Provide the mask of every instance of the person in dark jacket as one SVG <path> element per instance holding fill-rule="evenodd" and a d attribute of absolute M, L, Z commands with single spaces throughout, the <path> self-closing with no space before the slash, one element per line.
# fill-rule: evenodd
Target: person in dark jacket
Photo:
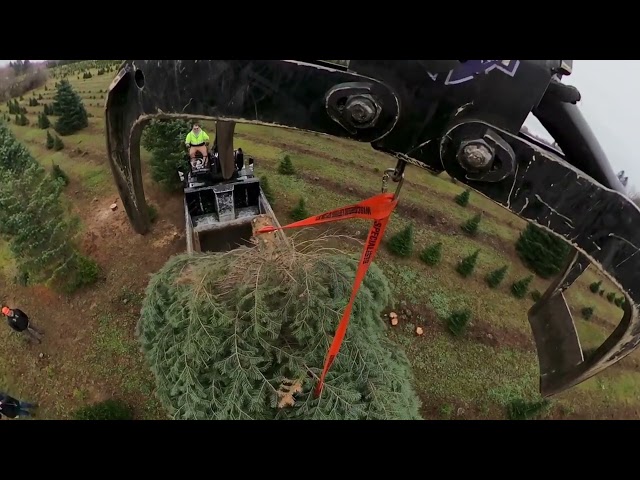
<path fill-rule="evenodd" d="M 32 409 L 37 408 L 36 404 L 21 401 L 14 398 L 7 394 L 0 392 L 0 414 L 10 418 L 29 416 L 33 415 Z"/>
<path fill-rule="evenodd" d="M 14 330 L 18 332 L 24 332 L 39 343 L 41 343 L 41 339 L 42 333 L 30 324 L 29 317 L 22 311 L 18 309 L 10 309 L 9 307 L 3 306 L 1 310 L 1 313 L 6 316 L 9 326 Z"/>

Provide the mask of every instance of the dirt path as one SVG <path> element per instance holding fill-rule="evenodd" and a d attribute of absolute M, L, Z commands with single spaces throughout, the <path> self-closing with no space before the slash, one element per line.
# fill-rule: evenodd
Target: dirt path
<path fill-rule="evenodd" d="M 121 395 L 120 387 L 108 376 L 97 376 L 89 363 L 96 340 L 96 332 L 100 328 L 98 319 L 102 316 L 112 316 L 125 338 L 133 338 L 140 305 L 139 301 L 123 302 L 123 292 L 140 300 L 151 274 L 159 269 L 171 255 L 184 251 L 184 241 L 181 196 L 163 194 L 152 187 L 147 189 L 149 201 L 160 206 L 158 218 L 149 234 L 142 236 L 133 232 L 114 186 L 102 196 L 96 197 L 81 186 L 72 182 L 67 188 L 85 229 L 79 241 L 81 250 L 95 259 L 102 269 L 103 277 L 96 285 L 70 296 L 59 295 L 42 286 L 22 287 L 0 278 L 0 285 L 4 301 L 27 312 L 34 324 L 45 332 L 43 343 L 39 345 L 28 345 L 4 327 L 0 333 L 15 359 L 11 366 L 11 377 L 20 383 L 14 387 L 26 392 L 41 404 L 45 418 L 59 417 L 62 413 L 51 411 L 51 405 L 66 404 L 70 407 Z M 111 211 L 109 205 L 114 202 L 119 205 L 116 211 Z M 115 369 L 125 365 L 102 366 Z M 78 392 L 87 392 L 87 397 L 83 398 Z"/>

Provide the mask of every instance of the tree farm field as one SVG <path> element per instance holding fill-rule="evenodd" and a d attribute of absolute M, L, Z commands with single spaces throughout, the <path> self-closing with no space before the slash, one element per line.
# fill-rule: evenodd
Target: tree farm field
<path fill-rule="evenodd" d="M 156 386 L 135 334 L 145 289 L 151 277 L 173 256 L 186 250 L 182 193 L 166 191 L 151 178 L 148 153 L 143 152 L 144 189 L 155 214 L 150 234 L 138 236 L 129 224 L 112 177 L 106 151 L 104 112 L 105 93 L 115 73 L 94 60 L 51 68 L 46 85 L 13 100 L 26 110 L 27 125 L 17 124 L 6 103 L 0 104 L 0 118 L 8 118 L 11 131 L 47 171 L 55 164 L 69 177 L 61 197 L 65 212 L 80 219 L 75 240 L 82 254 L 95 259 L 102 273 L 96 282 L 67 295 L 40 285 L 25 286 L 16 280 L 15 262 L 6 239 L 0 238 L 0 302 L 23 309 L 45 333 L 42 345 L 31 345 L 7 326 L 0 328 L 0 388 L 15 397 L 40 403 L 39 419 L 71 419 L 78 408 L 115 397 L 132 406 L 135 419 L 168 419 L 155 394 Z M 537 292 L 544 292 L 550 281 L 534 275 L 522 299 L 512 294 L 512 284 L 533 274 L 516 252 L 516 243 L 527 223 L 471 190 L 466 206 L 455 201 L 465 190 L 444 174 L 437 176 L 408 165 L 399 205 L 392 217 L 375 261 L 389 279 L 394 300 L 380 317 L 388 337 L 403 348 L 410 362 L 423 419 L 514 419 L 513 404 L 534 405 L 540 402 L 538 363 L 527 314 Z M 395 166 L 394 159 L 360 143 L 316 134 L 247 124 L 237 124 L 234 145 L 255 159 L 256 174 L 267 178 L 274 211 L 282 225 L 294 221 L 292 214 L 303 198 L 306 211 L 311 215 L 357 202 L 380 192 L 383 170 Z M 551 419 L 640 419 L 640 355 L 635 352 L 597 376 L 553 398 L 532 418 Z M 623 310 L 606 294 L 622 294 L 591 267 L 566 293 L 583 348 L 597 348 L 619 323 Z M 38 128 L 38 117 L 57 91 L 55 85 L 65 77 L 89 113 L 88 126 L 76 133 L 60 137 L 63 148 L 47 148 L 47 131 L 54 135 L 53 128 Z M 371 224 L 365 220 L 347 220 L 303 232 L 309 238 L 329 232 L 336 235 L 332 241 L 340 249 L 357 254 Z M 390 239 L 406 229 L 411 230 L 408 256 L 397 256 L 389 246 Z M 449 318 L 463 309 L 469 313 L 465 330 L 459 335 L 451 334 Z M 506 265 L 503 280 L 494 289 L 488 286 L 486 276 Z M 472 271 L 462 276 L 457 265 L 478 251 Z M 425 261 L 424 250 L 440 243 L 438 261 Z M 480 220 L 472 234 L 461 227 L 479 214 Z M 284 175 L 279 167 L 287 156 L 293 169 Z M 211 136 L 215 130 L 213 120 L 202 125 Z M 398 314 L 395 326 L 385 314 Z M 596 294 L 589 285 L 602 281 Z"/>

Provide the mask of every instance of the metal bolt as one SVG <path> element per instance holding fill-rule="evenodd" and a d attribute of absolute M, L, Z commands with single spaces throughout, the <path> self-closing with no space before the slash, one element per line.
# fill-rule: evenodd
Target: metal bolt
<path fill-rule="evenodd" d="M 369 98 L 362 96 L 354 96 L 347 101 L 346 105 L 346 109 L 350 116 L 351 121 L 356 124 L 361 126 L 364 124 L 368 124 L 374 121 L 377 115 L 377 109 L 375 103 Z"/>
<path fill-rule="evenodd" d="M 482 170 L 490 167 L 493 160 L 494 154 L 493 150 L 487 143 L 482 140 L 473 140 L 475 141 L 464 142 L 459 150 L 458 158 L 463 167 L 478 170 Z"/>

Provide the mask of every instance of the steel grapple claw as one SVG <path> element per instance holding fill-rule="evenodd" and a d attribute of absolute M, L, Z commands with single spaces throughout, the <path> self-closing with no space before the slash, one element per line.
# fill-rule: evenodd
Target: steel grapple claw
<path fill-rule="evenodd" d="M 140 167 L 140 139 L 144 125 L 153 118 L 196 118 L 255 123 L 310 131 L 364 142 L 398 159 L 392 180 L 401 181 L 406 163 L 449 175 L 517 215 L 564 240 L 575 252 L 566 268 L 528 313 L 539 357 L 541 393 L 553 395 L 587 379 L 623 358 L 640 344 L 639 288 L 636 276 L 640 270 L 640 210 L 627 196 L 577 105 L 581 94 L 561 82 L 561 76 L 571 74 L 572 60 L 458 60 L 440 61 L 352 60 L 347 67 L 311 60 L 127 60 L 122 64 L 108 91 L 105 108 L 108 152 L 113 174 L 129 219 L 137 232 L 144 235 L 150 226 Z M 595 352 L 586 359 L 563 293 L 584 271 L 590 262 L 625 293 L 624 314 L 619 326 Z M 530 113 L 534 113 L 561 148 L 555 149 L 521 133 L 522 125 Z"/>

